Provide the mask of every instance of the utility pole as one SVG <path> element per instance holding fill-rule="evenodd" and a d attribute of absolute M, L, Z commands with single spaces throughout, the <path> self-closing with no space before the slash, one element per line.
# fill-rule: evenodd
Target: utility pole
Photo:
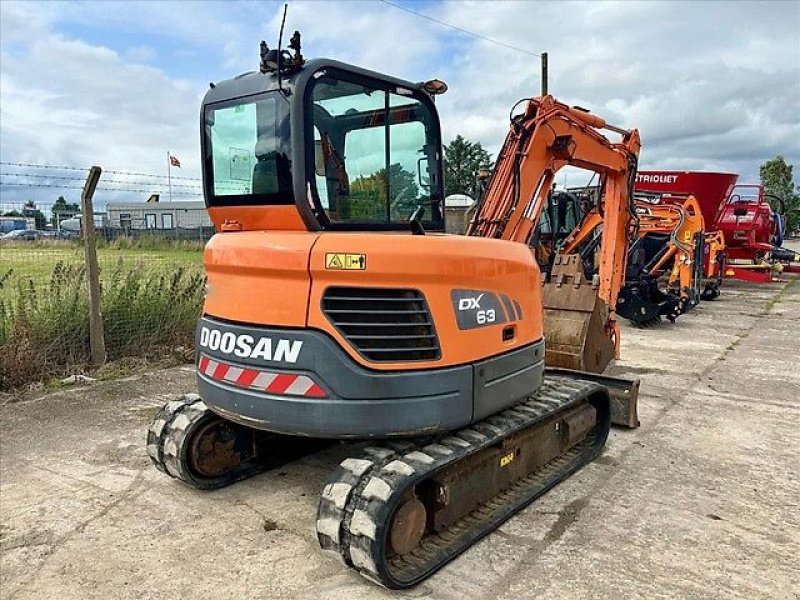
<path fill-rule="evenodd" d="M 544 51 L 541 55 L 541 95 L 544 96 L 548 94 L 548 53 Z"/>
<path fill-rule="evenodd" d="M 89 301 L 89 327 L 91 360 L 92 366 L 100 366 L 106 362 L 106 351 L 104 339 L 104 328 L 101 310 L 101 292 L 99 280 L 99 267 L 97 259 L 94 217 L 92 199 L 102 171 L 99 166 L 92 166 L 87 177 L 81 196 L 81 202 L 82 216 L 81 220 L 87 272 L 87 282 Z"/>

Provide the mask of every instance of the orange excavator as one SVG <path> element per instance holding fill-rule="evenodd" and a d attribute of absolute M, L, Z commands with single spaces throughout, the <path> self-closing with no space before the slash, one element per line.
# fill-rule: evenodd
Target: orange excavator
<path fill-rule="evenodd" d="M 567 251 L 560 252 L 543 289 L 545 336 L 548 341 L 548 365 L 601 373 L 613 357 L 619 356 L 619 331 L 614 308 L 624 281 L 628 247 L 638 223 L 633 192 L 640 143 L 638 132 L 625 130 L 606 124 L 604 120 L 577 107 L 568 107 L 548 97 L 531 100 L 524 113 L 512 119 L 510 129 L 478 209 L 467 231 L 467 235 L 503 239 L 529 244 L 537 230 L 540 218 L 548 202 L 556 173 L 567 164 L 599 174 L 601 192 L 598 206 L 603 215 L 604 227 L 598 240 L 598 282 L 586 280 L 579 256 Z M 612 143 L 599 131 L 606 127 L 622 135 L 622 142 Z"/>
<path fill-rule="evenodd" d="M 340 464 L 321 492 L 316 524 L 319 545 L 351 568 L 389 588 L 412 587 L 602 452 L 612 419 L 635 427 L 637 383 L 578 371 L 544 368 L 546 362 L 564 367 L 596 369 L 614 355 L 620 340 L 613 307 L 624 276 L 628 241 L 636 224 L 631 195 L 639 145 L 638 132 L 611 127 L 587 112 L 545 97 L 532 99 L 515 118 L 469 236 L 444 235 L 441 135 L 434 97 L 447 88 L 442 81 L 414 83 L 327 59 L 304 61 L 297 31 L 287 51 L 262 48 L 260 69 L 213 85 L 203 100 L 201 122 L 204 196 L 217 232 L 204 249 L 208 292 L 196 332 L 198 392 L 165 404 L 148 429 L 147 450 L 157 468 L 197 489 L 219 488 L 317 449 L 316 439 L 372 440 Z M 542 291 L 540 270 L 527 242 L 538 221 L 544 197 L 557 170 L 568 164 L 598 171 L 604 179 L 603 208 L 606 216 L 597 283 L 586 282 L 567 256 Z M 599 131 L 606 127 L 622 133 L 622 142 L 612 143 Z"/>

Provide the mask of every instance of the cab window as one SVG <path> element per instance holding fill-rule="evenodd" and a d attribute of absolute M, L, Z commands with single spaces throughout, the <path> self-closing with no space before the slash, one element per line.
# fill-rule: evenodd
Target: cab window
<path fill-rule="evenodd" d="M 210 205 L 266 204 L 293 204 L 290 145 L 289 112 L 285 102 L 274 91 L 251 98 L 246 98 L 207 107 L 205 113 L 205 137 L 206 185 Z"/>
<path fill-rule="evenodd" d="M 438 138 L 434 115 L 429 108 L 409 90 L 400 90 L 386 84 L 365 79 L 324 75 L 313 82 L 311 111 L 314 126 L 315 178 L 318 201 L 330 223 L 367 223 L 390 226 L 394 224 L 405 226 L 413 212 L 420 206 L 424 209 L 422 220 L 430 227 L 437 228 L 442 224 Z"/>

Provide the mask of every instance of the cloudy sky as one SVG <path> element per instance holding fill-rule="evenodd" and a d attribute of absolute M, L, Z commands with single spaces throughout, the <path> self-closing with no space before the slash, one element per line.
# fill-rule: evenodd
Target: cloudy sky
<path fill-rule="evenodd" d="M 417 2 L 393 0 L 405 8 L 532 53 L 549 52 L 551 92 L 563 101 L 587 107 L 613 124 L 640 128 L 644 144 L 640 167 L 739 172 L 743 181 L 757 179 L 759 164 L 779 153 L 800 166 L 800 2 Z M 25 2 L 0 1 L 0 158 L 1 162 L 76 166 L 101 165 L 104 169 L 165 176 L 168 149 L 183 163 L 172 175 L 195 179 L 200 174 L 198 119 L 200 101 L 209 84 L 258 67 L 258 41 L 276 42 L 282 3 L 268 2 Z M 338 2 L 290 1 L 286 30 L 303 32 L 305 56 L 327 56 L 414 80 L 438 77 L 448 82 L 450 90 L 438 103 L 446 141 L 460 133 L 496 152 L 506 132 L 510 107 L 520 98 L 539 93 L 539 58 L 479 39 L 379 1 Z M 2 164 L 2 183 L 74 184 L 78 171 L 53 171 Z M 77 200 L 78 189 L 6 186 L 0 187 L 3 202 L 29 198 L 45 203 L 60 193 Z M 163 187 L 163 178 L 108 173 L 105 179 L 131 189 Z M 180 199 L 197 199 L 194 179 L 175 180 Z"/>

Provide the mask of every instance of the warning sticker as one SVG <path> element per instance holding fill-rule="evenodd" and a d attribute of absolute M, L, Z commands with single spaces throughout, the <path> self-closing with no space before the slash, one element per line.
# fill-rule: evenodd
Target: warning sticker
<path fill-rule="evenodd" d="M 366 254 L 336 253 L 326 253 L 325 268 L 332 270 L 366 270 Z"/>

